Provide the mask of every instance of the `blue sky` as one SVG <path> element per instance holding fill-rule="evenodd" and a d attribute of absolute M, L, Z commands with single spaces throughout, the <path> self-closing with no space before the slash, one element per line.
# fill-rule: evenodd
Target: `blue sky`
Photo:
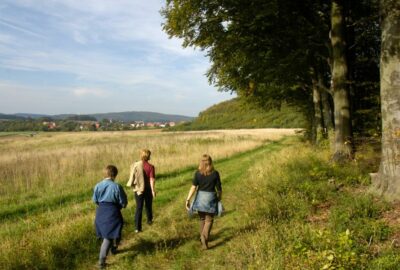
<path fill-rule="evenodd" d="M 222 93 L 210 85 L 204 75 L 209 66 L 208 60 L 201 51 L 190 48 L 182 49 L 180 39 L 169 39 L 161 27 L 162 19 L 159 12 L 165 1 L 150 0 L 0 0 L 0 113 L 26 112 L 47 114 L 116 112 L 127 111 L 148 111 L 195 116 L 201 111 L 214 104 L 234 97 L 228 93 Z"/>

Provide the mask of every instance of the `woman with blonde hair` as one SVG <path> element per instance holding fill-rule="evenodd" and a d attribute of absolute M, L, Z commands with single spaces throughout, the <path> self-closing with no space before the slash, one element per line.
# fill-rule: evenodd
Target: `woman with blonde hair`
<path fill-rule="evenodd" d="M 218 201 L 221 200 L 222 192 L 221 182 L 219 173 L 214 169 L 212 159 L 208 154 L 204 154 L 201 159 L 198 169 L 195 173 L 189 193 L 186 202 L 186 209 L 190 210 L 190 201 L 197 188 L 197 194 L 192 206 L 192 211 L 197 211 L 200 219 L 200 237 L 203 249 L 208 249 L 208 245 L 209 237 L 213 222 L 214 215 L 218 213 Z"/>
<path fill-rule="evenodd" d="M 138 233 L 142 231 L 142 216 L 143 208 L 145 205 L 147 220 L 147 224 L 151 225 L 153 222 L 153 212 L 152 205 L 153 199 L 156 195 L 155 188 L 155 167 L 151 164 L 149 162 L 151 155 L 151 151 L 147 149 L 142 149 L 140 152 L 140 161 L 135 162 L 131 166 L 129 181 L 128 180 L 127 186 L 131 187 L 134 193 L 136 203 L 135 218 L 135 232 Z"/>

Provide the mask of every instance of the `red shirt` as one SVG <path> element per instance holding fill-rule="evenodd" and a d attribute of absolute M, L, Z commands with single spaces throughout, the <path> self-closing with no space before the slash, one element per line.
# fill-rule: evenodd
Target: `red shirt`
<path fill-rule="evenodd" d="M 154 166 L 147 162 L 148 161 L 143 161 L 143 169 L 145 173 L 145 178 L 148 182 L 151 178 L 155 179 L 155 170 Z"/>

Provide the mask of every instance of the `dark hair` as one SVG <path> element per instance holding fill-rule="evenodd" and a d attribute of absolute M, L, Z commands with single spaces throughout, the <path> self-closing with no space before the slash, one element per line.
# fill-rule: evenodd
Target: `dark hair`
<path fill-rule="evenodd" d="M 108 165 L 105 169 L 106 173 L 107 176 L 112 178 L 114 179 L 118 174 L 118 170 L 116 166 L 112 165 Z"/>

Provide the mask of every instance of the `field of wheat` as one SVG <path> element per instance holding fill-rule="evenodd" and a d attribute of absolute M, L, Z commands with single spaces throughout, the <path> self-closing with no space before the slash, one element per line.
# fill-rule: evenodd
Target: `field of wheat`
<path fill-rule="evenodd" d="M 75 268 L 90 254 L 95 254 L 97 245 L 93 230 L 94 206 L 91 202 L 92 187 L 103 178 L 102 171 L 105 165 L 114 164 L 119 168 L 119 174 L 116 181 L 122 184 L 127 180 L 130 164 L 138 158 L 140 148 L 149 148 L 152 152 L 152 162 L 156 167 L 156 173 L 161 176 L 196 167 L 200 155 L 207 152 L 216 160 L 222 160 L 264 144 L 268 141 L 277 140 L 286 135 L 294 135 L 294 130 L 286 129 L 270 129 L 266 130 L 239 130 L 167 133 L 156 131 L 113 132 L 91 133 L 41 133 L 32 137 L 15 135 L 0 137 L 0 239 L 0 269 L 48 269 Z"/>

